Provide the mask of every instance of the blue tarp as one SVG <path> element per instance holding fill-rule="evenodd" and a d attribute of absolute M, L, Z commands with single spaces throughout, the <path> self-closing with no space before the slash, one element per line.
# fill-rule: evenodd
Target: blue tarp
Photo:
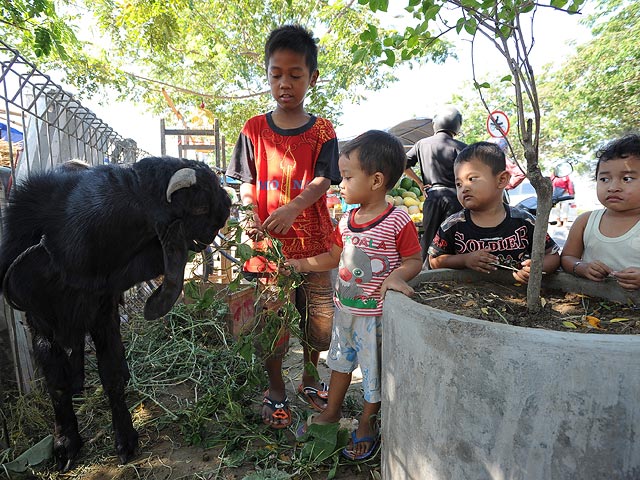
<path fill-rule="evenodd" d="M 23 133 L 16 129 L 11 126 L 11 142 L 18 142 L 23 140 Z M 9 140 L 8 135 L 8 129 L 6 124 L 0 122 L 0 139 L 7 141 Z"/>

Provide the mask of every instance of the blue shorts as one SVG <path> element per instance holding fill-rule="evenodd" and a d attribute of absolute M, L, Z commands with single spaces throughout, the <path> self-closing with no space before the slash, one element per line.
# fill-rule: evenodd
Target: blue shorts
<path fill-rule="evenodd" d="M 332 370 L 343 373 L 351 373 L 360 365 L 363 376 L 362 386 L 365 400 L 370 403 L 377 403 L 381 401 L 381 356 L 382 316 L 357 316 L 336 308 L 334 315 L 331 342 L 327 358 L 327 364 Z"/>

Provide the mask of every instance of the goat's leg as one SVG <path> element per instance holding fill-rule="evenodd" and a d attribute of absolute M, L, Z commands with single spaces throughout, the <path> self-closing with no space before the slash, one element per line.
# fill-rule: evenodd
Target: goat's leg
<path fill-rule="evenodd" d="M 34 356 L 44 375 L 46 384 L 52 403 L 55 418 L 53 451 L 57 470 L 68 471 L 82 446 L 82 440 L 78 432 L 78 426 L 77 419 L 73 410 L 71 381 L 73 369 L 66 352 L 56 343 L 38 332 L 34 332 L 33 339 Z"/>
<path fill-rule="evenodd" d="M 82 335 L 70 350 L 69 360 L 71 368 L 71 384 L 72 394 L 76 395 L 78 394 L 82 394 L 84 389 L 85 371 L 85 339 Z"/>
<path fill-rule="evenodd" d="M 117 307 L 117 297 L 101 313 L 105 314 L 103 318 L 97 320 L 96 325 L 90 332 L 95 346 L 98 364 L 98 368 L 101 381 L 109 400 L 112 414 L 112 424 L 114 432 L 116 452 L 122 464 L 126 463 L 134 456 L 138 443 L 138 434 L 133 427 L 130 413 L 125 402 L 125 385 L 129 378 L 129 372 L 126 362 L 124 349 L 121 338 L 118 312 Z"/>

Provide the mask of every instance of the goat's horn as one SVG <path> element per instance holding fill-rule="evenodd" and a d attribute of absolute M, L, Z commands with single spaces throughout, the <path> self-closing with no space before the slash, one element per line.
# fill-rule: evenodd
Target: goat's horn
<path fill-rule="evenodd" d="M 190 168 L 182 168 L 174 173 L 169 181 L 166 193 L 167 202 L 171 203 L 171 195 L 176 191 L 182 188 L 186 188 L 196 184 L 196 174 L 194 169 Z"/>

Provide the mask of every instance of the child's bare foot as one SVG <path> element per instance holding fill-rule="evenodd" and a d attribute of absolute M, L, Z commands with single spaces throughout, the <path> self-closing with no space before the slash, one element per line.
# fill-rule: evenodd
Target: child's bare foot
<path fill-rule="evenodd" d="M 301 423 L 296 433 L 298 437 L 303 436 L 306 432 L 309 425 L 315 424 L 322 425 L 338 423 L 340 420 L 340 415 L 335 416 L 333 415 L 329 415 L 325 410 L 323 413 L 310 415 L 305 422 Z"/>
<path fill-rule="evenodd" d="M 289 401 L 285 392 L 279 392 L 267 390 L 264 393 L 263 399 L 262 414 L 263 423 L 267 424 L 276 429 L 280 429 L 288 427 L 291 423 L 291 414 L 289 406 Z"/>

